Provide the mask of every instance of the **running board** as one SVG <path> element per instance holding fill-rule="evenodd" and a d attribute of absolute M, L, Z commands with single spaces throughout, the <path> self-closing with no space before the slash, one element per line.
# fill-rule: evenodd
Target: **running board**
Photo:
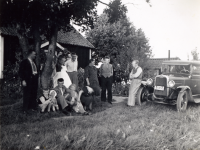
<path fill-rule="evenodd" d="M 176 100 L 175 100 L 171 102 L 158 101 L 155 100 L 153 101 L 152 102 L 164 104 L 171 105 L 176 105 Z"/>

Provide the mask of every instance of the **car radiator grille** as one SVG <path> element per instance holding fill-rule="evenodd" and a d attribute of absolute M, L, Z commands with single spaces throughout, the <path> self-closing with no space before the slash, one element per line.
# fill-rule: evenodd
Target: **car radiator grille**
<path fill-rule="evenodd" d="M 164 86 L 164 90 L 163 91 L 161 90 L 154 90 L 154 94 L 158 96 L 167 96 L 167 78 L 163 77 L 156 77 L 155 87 L 156 86 Z"/>

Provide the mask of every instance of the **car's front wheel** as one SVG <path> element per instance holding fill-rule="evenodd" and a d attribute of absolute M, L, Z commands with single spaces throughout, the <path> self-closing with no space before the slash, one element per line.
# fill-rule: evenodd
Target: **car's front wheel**
<path fill-rule="evenodd" d="M 188 102 L 187 93 L 187 91 L 182 91 L 184 92 L 179 92 L 177 102 L 177 103 L 176 107 L 177 105 L 177 111 L 182 112 L 186 111 Z"/>
<path fill-rule="evenodd" d="M 147 101 L 147 97 L 148 93 L 145 87 L 140 87 L 138 91 L 137 92 L 136 103 L 141 106 L 142 104 L 143 103 Z"/>

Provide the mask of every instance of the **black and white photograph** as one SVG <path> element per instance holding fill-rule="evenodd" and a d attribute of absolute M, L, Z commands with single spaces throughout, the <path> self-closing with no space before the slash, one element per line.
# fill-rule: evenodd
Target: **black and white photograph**
<path fill-rule="evenodd" d="M 200 0 L 0 0 L 0 128 L 1 132 L 0 145 L 0 150 L 200 150 Z"/>

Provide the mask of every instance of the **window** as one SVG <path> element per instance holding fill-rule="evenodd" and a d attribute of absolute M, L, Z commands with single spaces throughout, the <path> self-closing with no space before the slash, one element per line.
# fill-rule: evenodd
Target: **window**
<path fill-rule="evenodd" d="M 200 75 L 200 65 L 194 65 L 192 66 L 193 70 L 193 74 L 196 75 Z"/>

